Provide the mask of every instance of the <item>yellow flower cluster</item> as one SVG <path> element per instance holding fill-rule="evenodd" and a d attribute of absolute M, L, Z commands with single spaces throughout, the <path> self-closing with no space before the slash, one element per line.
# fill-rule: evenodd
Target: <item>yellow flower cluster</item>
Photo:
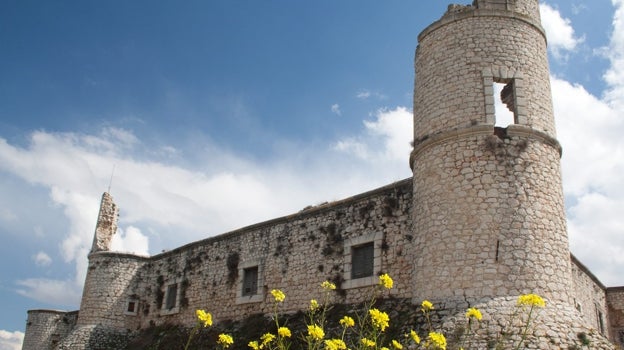
<path fill-rule="evenodd" d="M 428 312 L 434 309 L 434 308 L 433 304 L 429 301 L 428 300 L 424 300 L 421 305 L 421 310 L 424 312 Z"/>
<path fill-rule="evenodd" d="M 260 339 L 261 339 L 262 343 L 261 347 L 270 343 L 274 340 L 275 340 L 276 336 L 274 334 L 270 333 L 264 333 L 266 334 L 262 335 Z"/>
<path fill-rule="evenodd" d="M 427 339 L 427 348 L 431 349 L 440 350 L 446 350 L 446 346 L 447 346 L 445 337 L 442 333 L 434 332 L 430 332 Z"/>
<path fill-rule="evenodd" d="M 333 283 L 328 281 L 324 281 L 323 283 L 322 281 L 321 287 L 325 290 L 334 290 L 336 289 L 336 285 Z"/>
<path fill-rule="evenodd" d="M 325 349 L 330 350 L 346 350 L 347 348 L 346 344 L 343 340 L 339 339 L 327 339 L 329 340 L 325 340 Z"/>
<path fill-rule="evenodd" d="M 280 337 L 291 337 L 291 332 L 289 328 L 285 327 L 279 327 L 277 331 L 277 332 Z"/>
<path fill-rule="evenodd" d="M 411 330 L 409 334 L 409 336 L 416 344 L 420 344 L 421 340 L 417 333 L 413 330 Z"/>
<path fill-rule="evenodd" d="M 396 340 L 392 340 L 392 345 L 395 349 L 400 350 L 404 349 L 403 348 L 402 344 Z"/>
<path fill-rule="evenodd" d="M 325 335 L 323 329 L 317 325 L 308 325 L 308 336 L 315 340 L 321 340 L 323 339 Z"/>
<path fill-rule="evenodd" d="M 271 289 L 271 294 L 272 294 L 276 302 L 283 302 L 285 298 L 285 294 L 280 290 L 274 289 L 272 291 Z"/>
<path fill-rule="evenodd" d="M 314 311 L 318 309 L 319 307 L 318 301 L 316 299 L 312 299 L 311 301 L 310 299 L 310 311 Z"/>
<path fill-rule="evenodd" d="M 338 322 L 346 328 L 349 327 L 353 327 L 355 326 L 355 322 L 354 319 L 348 316 L 345 316 Z"/>
<path fill-rule="evenodd" d="M 473 318 L 481 321 L 482 317 L 481 311 L 475 308 L 469 308 L 466 313 L 466 317 L 469 319 Z"/>
<path fill-rule="evenodd" d="M 545 307 L 545 300 L 538 295 L 534 294 L 525 294 L 527 295 L 522 295 L 518 297 L 517 304 L 519 306 L 530 306 Z"/>
<path fill-rule="evenodd" d="M 218 337 L 217 343 L 221 345 L 225 348 L 227 348 L 234 343 L 233 337 L 231 335 L 225 334 L 220 334 Z"/>
<path fill-rule="evenodd" d="M 379 310 L 375 308 L 371 308 L 369 311 L 369 315 L 371 316 L 371 320 L 374 327 L 380 329 L 381 333 L 382 332 L 389 326 L 389 318 L 388 314 Z"/>
<path fill-rule="evenodd" d="M 376 346 L 376 343 L 373 341 L 366 338 L 362 338 L 361 341 L 362 345 L 364 345 L 366 347 L 371 347 L 371 348 Z"/>
<path fill-rule="evenodd" d="M 387 274 L 383 274 L 379 276 L 379 284 L 383 286 L 383 287 L 387 289 L 391 289 L 393 286 L 393 281 L 391 277 Z"/>
<path fill-rule="evenodd" d="M 199 321 L 203 323 L 204 327 L 207 327 L 212 326 L 213 323 L 211 314 L 203 310 L 198 309 L 197 311 L 196 309 L 196 315 Z"/>

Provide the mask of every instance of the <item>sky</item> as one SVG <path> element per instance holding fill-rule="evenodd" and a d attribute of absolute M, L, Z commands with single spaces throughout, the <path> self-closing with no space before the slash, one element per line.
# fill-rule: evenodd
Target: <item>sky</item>
<path fill-rule="evenodd" d="M 28 309 L 77 310 L 102 192 L 109 191 L 120 208 L 119 229 L 112 246 L 116 250 L 150 255 L 217 234 L 298 211 L 307 206 L 345 198 L 410 176 L 408 161 L 412 131 L 413 62 L 418 33 L 446 11 L 447 1 L 394 0 L 292 1 L 283 0 L 145 1 L 55 1 L 1 0 L 0 5 L 0 234 L 0 264 L 4 265 L 0 279 L 0 350 L 20 349 Z M 562 170 L 571 251 L 607 286 L 624 286 L 624 121 L 624 0 L 550 0 L 541 3 L 542 23 L 547 32 L 557 136 L 563 147 Z"/>

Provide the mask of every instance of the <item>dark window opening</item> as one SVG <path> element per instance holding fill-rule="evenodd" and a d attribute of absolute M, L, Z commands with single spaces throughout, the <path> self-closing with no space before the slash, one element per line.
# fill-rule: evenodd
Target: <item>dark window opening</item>
<path fill-rule="evenodd" d="M 619 340 L 620 344 L 623 344 L 624 346 L 624 330 L 620 330 L 619 333 Z"/>
<path fill-rule="evenodd" d="M 251 296 L 257 294 L 258 282 L 258 268 L 256 265 L 255 267 L 247 268 L 243 270 L 243 277 L 242 296 Z"/>
<path fill-rule="evenodd" d="M 135 313 L 136 311 L 136 302 L 134 301 L 129 301 L 127 305 L 127 312 L 130 313 Z"/>
<path fill-rule="evenodd" d="M 353 279 L 366 277 L 373 276 L 374 272 L 374 243 L 370 242 L 362 245 L 352 247 L 352 267 L 351 278 Z"/>
<path fill-rule="evenodd" d="M 496 81 L 493 83 L 495 104 L 495 126 L 505 128 L 508 126 L 517 122 L 516 113 L 516 106 L 515 89 L 513 80 L 509 81 Z"/>
<path fill-rule="evenodd" d="M 597 311 L 597 315 L 600 331 L 601 334 L 604 334 L 605 332 L 604 325 L 603 314 L 601 311 Z M 597 306 L 598 308 L 598 305 Z"/>
<path fill-rule="evenodd" d="M 177 291 L 178 287 L 177 282 L 176 284 L 172 284 L 167 287 L 167 293 L 166 297 L 165 308 L 168 310 L 172 309 L 176 306 L 177 296 Z"/>

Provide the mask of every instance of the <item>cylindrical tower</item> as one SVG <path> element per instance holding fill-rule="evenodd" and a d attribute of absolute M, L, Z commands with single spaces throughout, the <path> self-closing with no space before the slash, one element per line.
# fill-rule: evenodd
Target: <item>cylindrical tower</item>
<path fill-rule="evenodd" d="M 415 250 L 417 257 L 413 283 L 418 299 L 434 300 L 451 313 L 479 303 L 485 307 L 514 299 L 523 294 L 538 293 L 553 307 L 567 309 L 572 319 L 570 258 L 560 171 L 561 148 L 555 137 L 545 33 L 540 24 L 538 0 L 475 0 L 471 6 L 451 5 L 442 18 L 428 27 L 420 34 L 415 63 L 416 74 L 414 100 L 414 149 L 409 162 L 413 170 Z M 514 114 L 514 123 L 505 128 L 496 127 L 494 83 L 505 84 L 500 101 Z"/>

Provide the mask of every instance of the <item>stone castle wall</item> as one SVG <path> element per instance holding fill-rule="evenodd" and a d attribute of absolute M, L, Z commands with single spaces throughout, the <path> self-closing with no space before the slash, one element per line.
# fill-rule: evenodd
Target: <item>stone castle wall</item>
<path fill-rule="evenodd" d="M 621 347 L 624 348 L 624 287 L 616 287 L 612 288 L 607 288 L 606 294 L 608 309 L 608 317 L 610 333 L 610 338 Z"/>
<path fill-rule="evenodd" d="M 356 288 L 377 283 L 376 275 L 372 278 L 350 279 L 350 246 L 368 242 L 374 242 L 376 270 L 391 274 L 397 283 L 392 293 L 397 298 L 410 298 L 414 292 L 410 277 L 413 273 L 410 216 L 412 199 L 410 179 L 345 200 L 304 210 L 296 214 L 245 228 L 201 241 L 149 258 L 109 252 L 91 253 L 89 267 L 80 314 L 79 325 L 96 324 L 132 330 L 166 322 L 191 325 L 196 321 L 195 310 L 199 308 L 209 310 L 217 320 L 238 319 L 254 313 L 269 313 L 273 304 L 270 289 L 282 289 L 287 295 L 283 310 L 299 310 L 307 307 L 311 298 L 320 297 L 320 283 L 326 280 L 335 282 L 341 291 L 336 297 L 336 302 L 356 303 L 369 297 L 367 288 Z M 257 296 L 241 297 L 242 275 L 246 267 L 259 266 L 261 285 Z M 175 304 L 171 309 L 167 309 L 169 286 L 175 285 L 177 294 Z M 135 302 L 135 313 L 128 312 L 128 302 Z"/>
<path fill-rule="evenodd" d="M 75 327 L 78 315 L 78 311 L 70 312 L 51 310 L 29 310 L 24 339 L 23 344 L 23 349 L 37 349 L 41 350 L 48 349 L 53 349 L 64 339 L 68 336 Z"/>

